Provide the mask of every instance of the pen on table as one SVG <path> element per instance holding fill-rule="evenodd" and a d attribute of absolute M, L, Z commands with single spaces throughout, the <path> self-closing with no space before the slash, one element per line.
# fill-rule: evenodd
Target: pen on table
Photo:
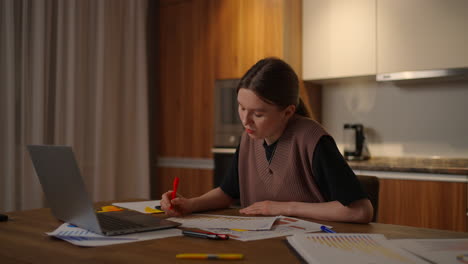
<path fill-rule="evenodd" d="M 179 177 L 175 177 L 173 183 L 173 192 L 171 194 L 171 199 L 172 201 L 175 197 L 176 199 L 177 190 L 179 182 Z M 170 209 L 173 209 L 173 206 L 171 202 Z"/>
<path fill-rule="evenodd" d="M 229 235 L 223 234 L 208 233 L 192 231 L 187 230 L 183 230 L 182 233 L 184 235 L 194 237 L 211 239 L 218 240 L 227 240 L 229 239 Z"/>
<path fill-rule="evenodd" d="M 327 233 L 337 233 L 335 231 L 330 229 L 325 226 L 321 226 L 321 228 L 320 226 L 321 230 Z"/>
<path fill-rule="evenodd" d="M 177 253 L 176 258 L 181 259 L 216 259 L 235 260 L 239 260 L 244 258 L 244 254 L 210 254 L 190 253 L 184 253 L 182 254 L 178 254 Z"/>

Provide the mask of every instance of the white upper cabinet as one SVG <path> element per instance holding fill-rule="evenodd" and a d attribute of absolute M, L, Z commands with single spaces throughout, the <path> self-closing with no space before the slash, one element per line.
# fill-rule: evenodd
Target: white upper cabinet
<path fill-rule="evenodd" d="M 365 75 L 376 75 L 376 4 L 375 0 L 303 0 L 303 80 L 313 80 Z"/>
<path fill-rule="evenodd" d="M 377 0 L 377 73 L 384 73 L 406 71 L 451 68 L 468 67 L 468 0 Z"/>
<path fill-rule="evenodd" d="M 308 80 L 317 80 L 408 71 L 433 70 L 468 67 L 468 0 L 303 0 L 303 79 Z"/>

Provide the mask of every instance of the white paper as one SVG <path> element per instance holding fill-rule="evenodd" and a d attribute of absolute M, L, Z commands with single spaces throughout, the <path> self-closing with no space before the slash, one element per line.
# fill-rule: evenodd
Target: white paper
<path fill-rule="evenodd" d="M 273 224 L 278 217 L 243 217 L 223 215 L 199 214 L 193 214 L 183 217 L 172 217 L 168 219 L 175 222 L 181 223 L 182 227 L 206 229 L 207 228 L 225 228 L 234 229 L 257 230 L 270 230 Z"/>
<path fill-rule="evenodd" d="M 265 231 L 243 231 L 220 228 L 207 228 L 203 230 L 215 233 L 222 234 L 228 234 L 230 238 L 242 241 L 248 241 L 264 239 L 305 233 L 310 232 L 317 232 L 321 231 L 321 224 L 316 223 L 295 218 L 291 217 L 280 216 L 273 225 L 271 230 Z M 331 225 L 326 227 L 331 228 Z"/>
<path fill-rule="evenodd" d="M 150 214 L 153 212 L 148 212 L 144 209 L 147 207 L 154 209 L 156 206 L 160 206 L 160 200 L 152 200 L 150 201 L 131 202 L 113 203 L 112 205 L 124 208 L 129 209 L 140 212 L 146 214 Z"/>
<path fill-rule="evenodd" d="M 395 239 L 391 241 L 401 248 L 409 251 L 419 256 L 429 260 L 433 262 L 438 263 L 457 264 L 468 263 L 468 239 Z"/>
<path fill-rule="evenodd" d="M 300 234 L 287 237 L 288 241 L 301 256 L 309 263 L 336 263 L 359 264 L 373 264 L 377 263 L 394 264 L 411 264 L 428 263 L 421 259 L 402 249 L 396 246 L 380 234 L 328 234 Z"/>
<path fill-rule="evenodd" d="M 91 232 L 68 223 L 64 223 L 52 232 L 46 233 L 47 235 L 56 237 L 78 246 L 91 247 L 102 246 L 126 243 L 135 242 L 153 239 L 157 239 L 182 235 L 182 230 L 173 228 L 154 231 L 142 232 L 116 236 L 105 236 Z"/>

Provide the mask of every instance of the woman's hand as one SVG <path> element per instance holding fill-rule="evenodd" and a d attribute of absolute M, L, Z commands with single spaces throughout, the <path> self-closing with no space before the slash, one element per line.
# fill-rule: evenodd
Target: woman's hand
<path fill-rule="evenodd" d="M 360 223 L 368 223 L 371 221 L 373 214 L 373 208 L 369 199 L 361 199 L 351 203 L 347 206 L 342 205 L 340 202 L 336 201 L 318 203 L 300 202 L 281 202 L 267 201 L 257 202 L 245 208 L 240 210 L 240 213 L 252 215 L 279 215 L 301 217 L 329 221 L 347 222 Z"/>
<path fill-rule="evenodd" d="M 287 213 L 288 203 L 286 202 L 263 201 L 262 201 L 261 202 L 257 202 L 247 207 L 240 210 L 239 212 L 243 214 L 254 215 L 287 215 Z"/>
<path fill-rule="evenodd" d="M 161 204 L 161 208 L 165 213 L 166 215 L 171 216 L 175 216 L 177 217 L 186 215 L 192 213 L 193 209 L 193 205 L 190 199 L 187 199 L 177 194 L 177 197 L 172 200 L 171 201 L 171 196 L 173 191 L 168 191 L 162 195 L 162 198 L 160 204 Z M 171 205 L 173 206 L 171 210 Z"/>
<path fill-rule="evenodd" d="M 195 212 L 225 208 L 229 206 L 233 201 L 231 197 L 226 194 L 218 187 L 206 193 L 201 196 L 187 199 L 179 195 L 171 201 L 172 190 L 167 192 L 162 195 L 161 203 L 161 209 L 169 216 L 183 216 Z M 173 207 L 171 210 L 170 208 L 172 203 Z"/>

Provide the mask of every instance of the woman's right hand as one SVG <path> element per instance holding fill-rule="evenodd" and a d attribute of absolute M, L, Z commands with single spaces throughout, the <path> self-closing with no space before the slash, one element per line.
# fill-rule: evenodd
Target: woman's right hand
<path fill-rule="evenodd" d="M 165 213 L 166 215 L 170 216 L 174 216 L 178 217 L 183 216 L 189 214 L 193 212 L 193 202 L 189 199 L 187 199 L 177 194 L 176 198 L 175 198 L 171 200 L 172 193 L 173 191 L 172 190 L 163 194 L 162 196 L 161 203 L 160 201 L 161 208 Z M 172 209 L 170 208 L 172 203 Z"/>

